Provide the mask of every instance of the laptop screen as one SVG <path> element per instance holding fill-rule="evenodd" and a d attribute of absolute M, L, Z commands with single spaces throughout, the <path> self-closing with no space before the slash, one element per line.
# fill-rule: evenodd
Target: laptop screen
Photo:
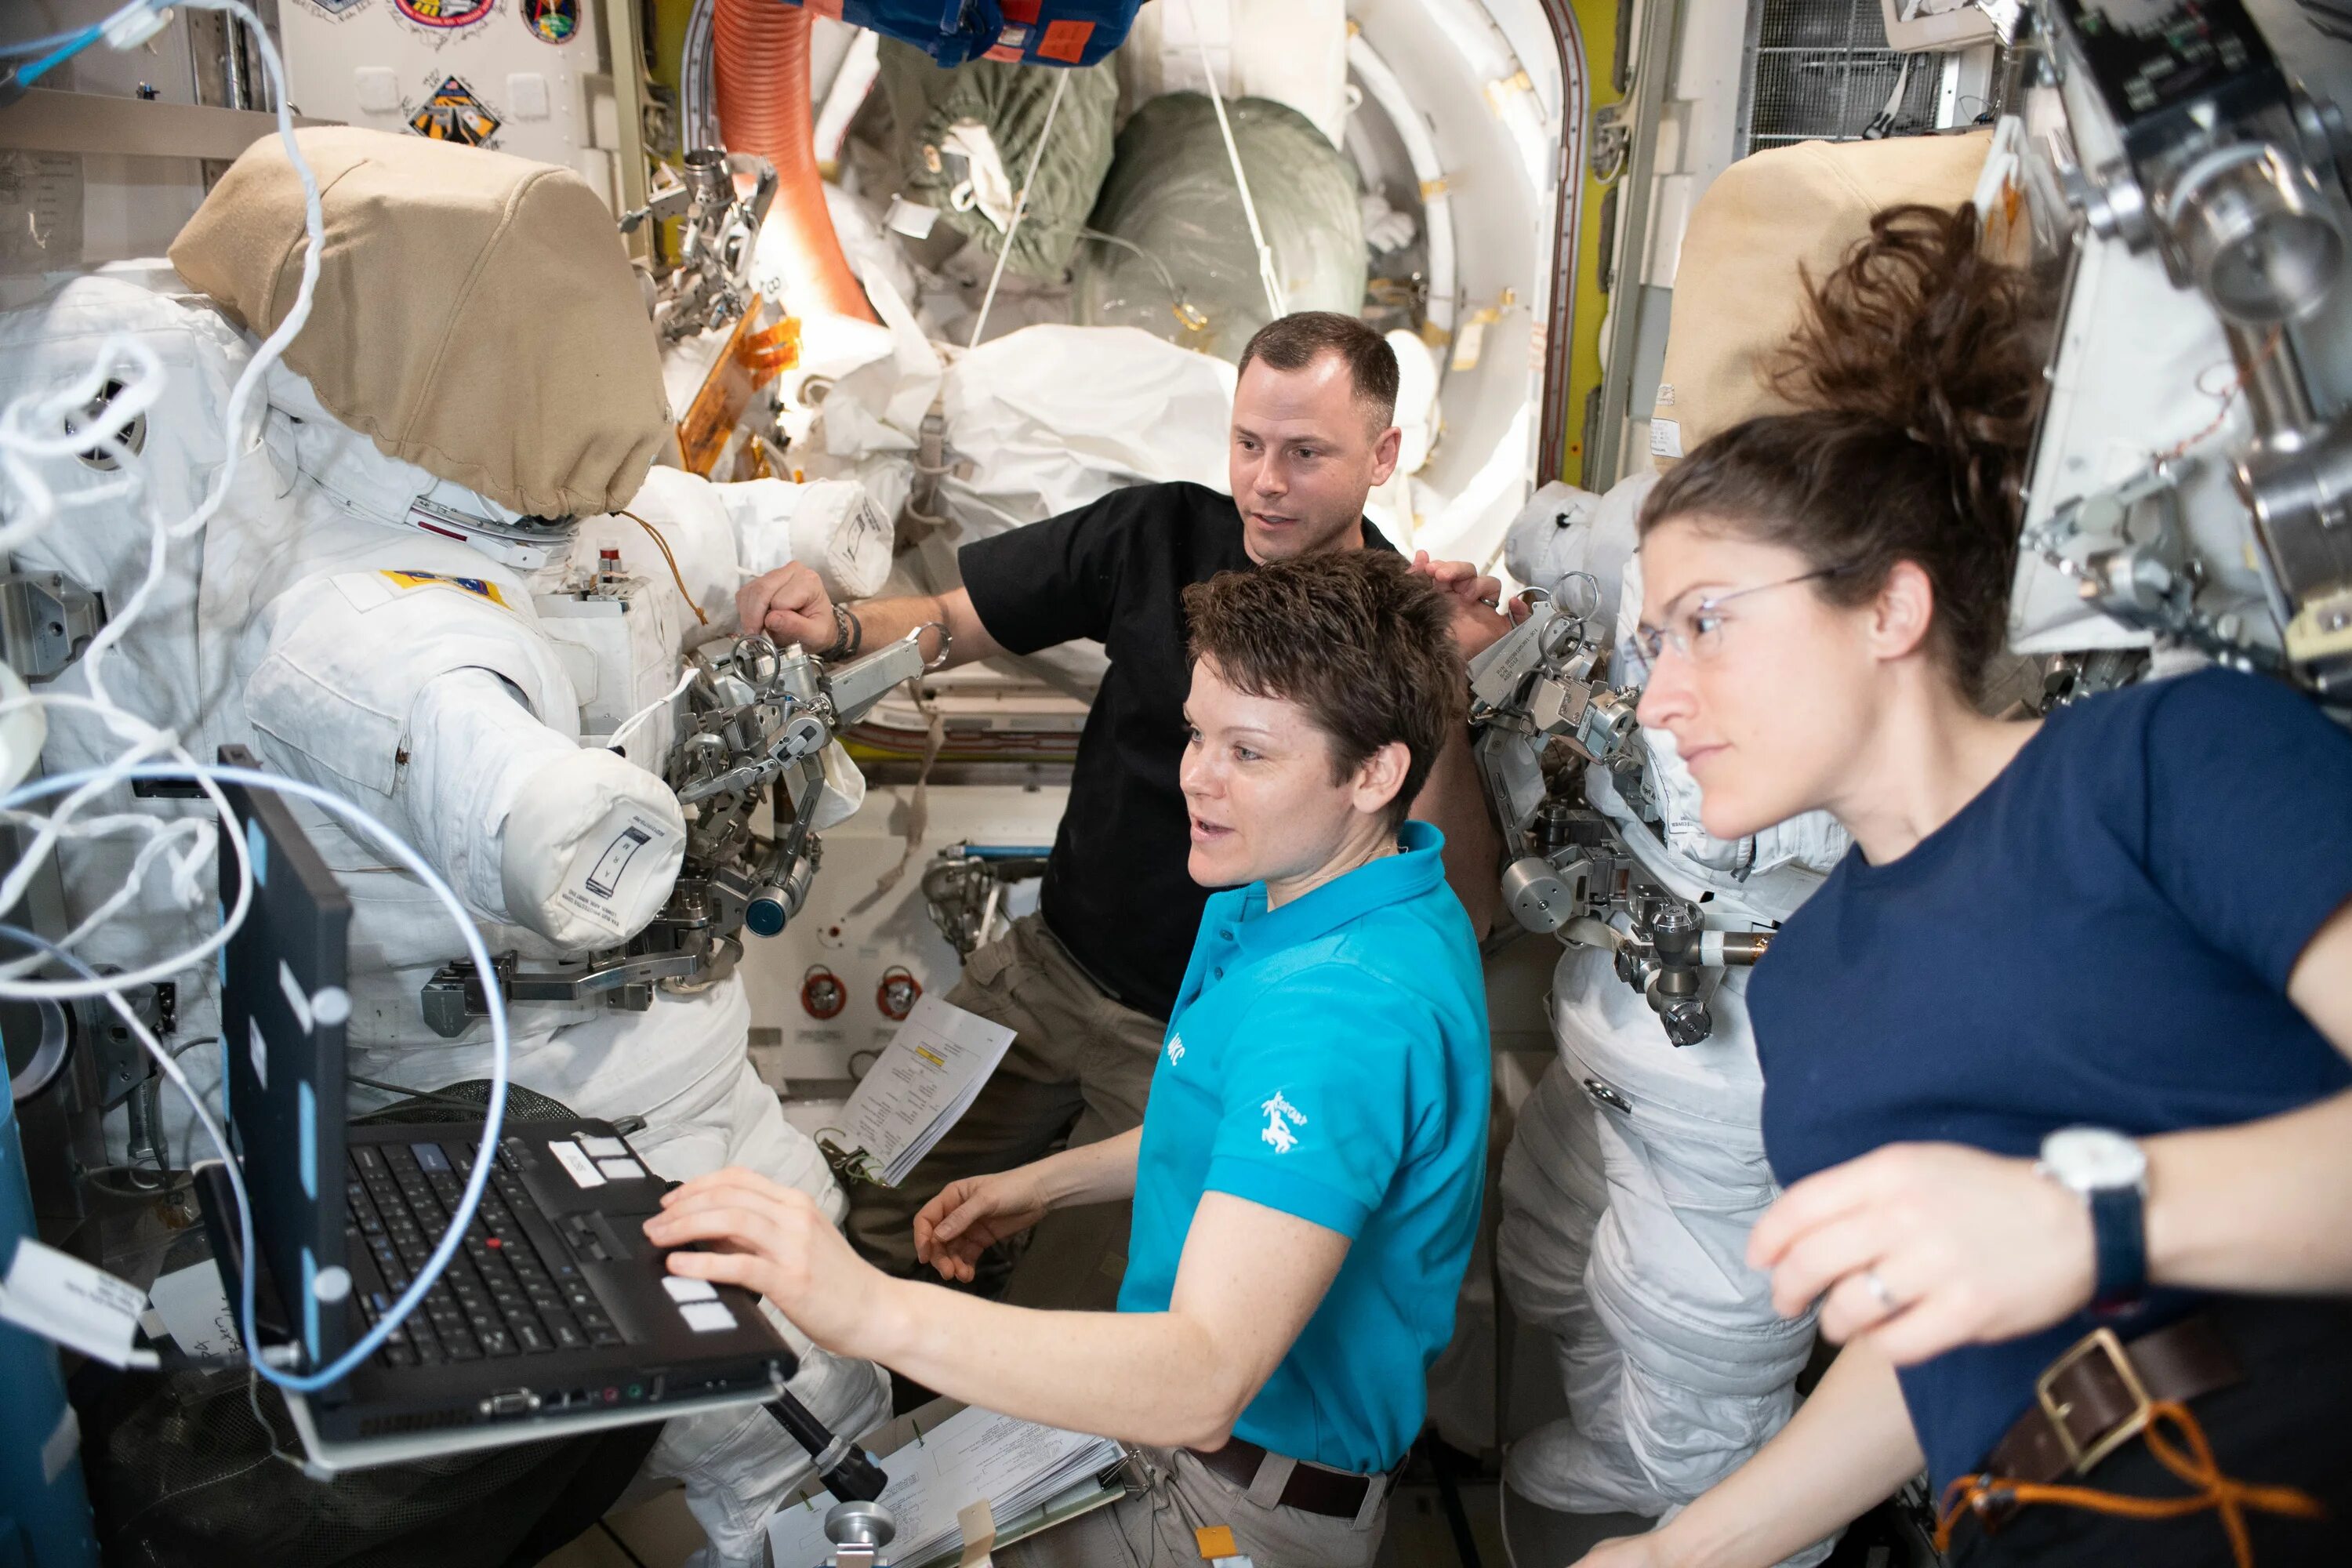
<path fill-rule="evenodd" d="M 347 984 L 349 899 L 286 803 L 277 793 L 224 783 L 222 788 L 237 819 L 225 830 L 240 833 L 252 867 L 254 892 L 247 919 L 220 952 L 225 1106 L 252 1205 L 257 1244 L 273 1276 L 289 1322 L 297 1326 L 311 1368 L 324 1365 L 348 1346 L 350 1281 L 345 1258 L 345 1026 L 352 1007 Z M 258 761 L 243 746 L 224 746 L 223 763 L 258 770 Z M 235 895 L 233 850 L 220 856 L 224 908 Z"/>

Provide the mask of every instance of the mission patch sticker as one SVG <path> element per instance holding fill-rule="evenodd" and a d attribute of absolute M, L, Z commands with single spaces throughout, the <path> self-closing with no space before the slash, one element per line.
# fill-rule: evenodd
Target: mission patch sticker
<path fill-rule="evenodd" d="M 416 133 L 430 139 L 479 147 L 488 145 L 503 123 L 460 78 L 447 77 L 409 117 L 408 125 Z"/>
<path fill-rule="evenodd" d="M 457 29 L 479 22 L 492 12 L 496 0 L 393 0 L 400 14 L 423 26 L 438 29 Z"/>
<path fill-rule="evenodd" d="M 579 0 L 519 0 L 519 13 L 533 36 L 550 44 L 562 45 L 575 37 L 579 28 Z"/>

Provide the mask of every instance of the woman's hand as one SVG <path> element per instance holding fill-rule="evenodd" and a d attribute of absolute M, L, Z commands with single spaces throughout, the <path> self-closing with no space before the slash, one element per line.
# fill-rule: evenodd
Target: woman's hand
<path fill-rule="evenodd" d="M 1963 1344 L 2002 1341 L 2047 1327 L 2089 1303 L 2095 1283 L 2095 1241 L 2087 1206 L 2078 1194 L 2036 1172 L 2033 1163 L 1949 1144 L 1894 1144 L 1810 1177 L 1790 1188 L 1750 1233 L 1748 1261 L 1772 1273 L 1775 1307 L 1791 1318 L 1820 1300 L 1822 1333 L 1838 1342 L 1866 1335 L 1895 1366 L 1916 1363 Z"/>
<path fill-rule="evenodd" d="M 673 1251 L 667 1261 L 673 1275 L 742 1286 L 762 1295 L 820 1346 L 837 1353 L 869 1357 L 890 1280 L 857 1256 L 812 1197 L 752 1172 L 730 1167 L 690 1181 L 665 1194 L 662 1212 L 645 1223 L 645 1233 L 655 1245 L 670 1249 L 701 1244 L 709 1249 Z"/>
<path fill-rule="evenodd" d="M 974 1279 L 976 1262 L 990 1247 L 1030 1228 L 1047 1213 L 1049 1203 L 1034 1163 L 1008 1172 L 957 1180 L 947 1186 L 918 1213 L 913 1226 L 917 1259 L 934 1268 L 942 1279 L 968 1282 Z"/>

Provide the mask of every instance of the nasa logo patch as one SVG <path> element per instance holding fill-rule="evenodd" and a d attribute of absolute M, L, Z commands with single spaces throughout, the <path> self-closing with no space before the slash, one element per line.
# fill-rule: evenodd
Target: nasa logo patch
<path fill-rule="evenodd" d="M 439 29 L 456 29 L 478 23 L 489 15 L 496 0 L 393 0 L 399 14 L 425 26 Z"/>
<path fill-rule="evenodd" d="M 579 28 L 579 0 L 519 0 L 519 14 L 534 37 L 553 46 L 566 43 L 577 35 Z"/>

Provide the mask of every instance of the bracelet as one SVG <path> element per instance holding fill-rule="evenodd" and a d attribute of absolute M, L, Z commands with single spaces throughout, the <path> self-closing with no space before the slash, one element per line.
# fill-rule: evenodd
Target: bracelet
<path fill-rule="evenodd" d="M 836 627 L 836 637 L 833 645 L 817 656 L 828 659 L 837 659 L 854 656 L 862 648 L 863 636 L 862 621 L 844 605 L 836 603 L 831 606 Z"/>

